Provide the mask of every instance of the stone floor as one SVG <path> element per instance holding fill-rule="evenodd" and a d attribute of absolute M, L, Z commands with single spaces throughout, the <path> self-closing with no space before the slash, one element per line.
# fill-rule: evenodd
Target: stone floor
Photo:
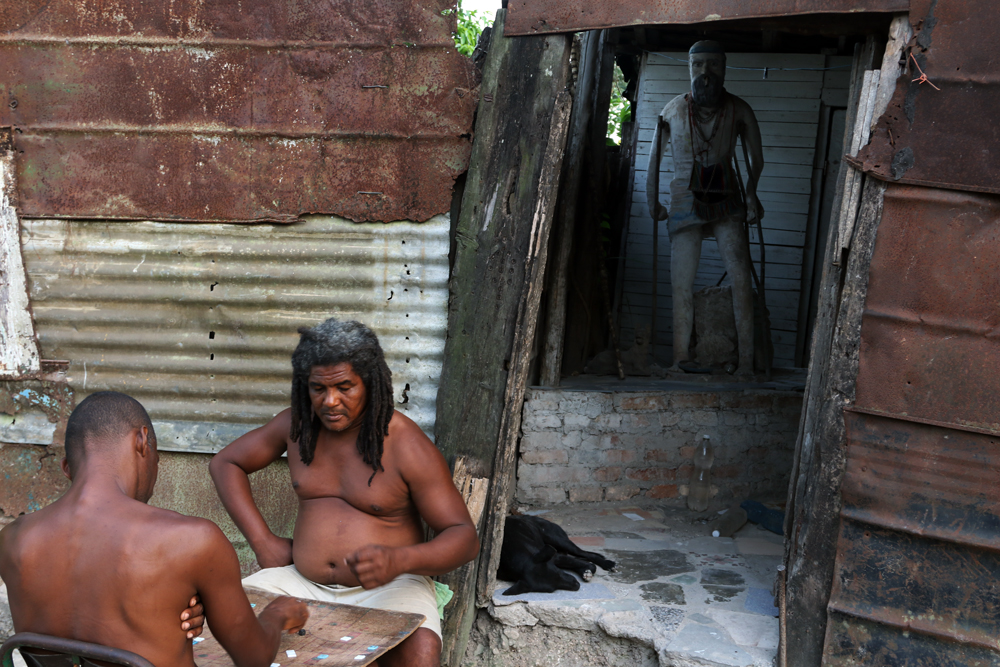
<path fill-rule="evenodd" d="M 580 591 L 503 597 L 507 584 L 499 582 L 487 613 L 507 631 L 515 628 L 526 651 L 531 639 L 524 635 L 540 625 L 596 632 L 642 644 L 655 652 L 659 666 L 684 667 L 688 666 L 771 667 L 777 651 L 779 627 L 772 589 L 783 549 L 781 537 L 749 523 L 732 538 L 711 537 L 713 512 L 701 514 L 646 505 L 602 503 L 522 509 L 560 524 L 581 548 L 602 553 L 617 563 L 613 572 L 599 570 L 591 582 L 582 584 Z M 590 664 L 579 658 L 547 664 Z M 481 660 L 484 649 L 477 648 L 481 663 L 502 664 L 503 660 Z M 548 649 L 554 649 L 549 638 L 545 640 Z M 509 664 L 532 664 L 514 660 Z"/>

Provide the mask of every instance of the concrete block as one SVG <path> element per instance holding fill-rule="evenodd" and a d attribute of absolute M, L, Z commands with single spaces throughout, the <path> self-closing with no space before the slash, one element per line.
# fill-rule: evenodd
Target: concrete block
<path fill-rule="evenodd" d="M 606 432 L 619 429 L 621 427 L 622 415 L 617 413 L 600 414 L 593 418 L 591 423 L 590 428 L 599 432 Z"/>
<path fill-rule="evenodd" d="M 714 426 L 718 424 L 718 419 L 719 415 L 717 412 L 705 410 L 694 411 L 692 415 L 692 419 L 695 424 L 699 426 Z"/>
<path fill-rule="evenodd" d="M 544 624 L 551 626 L 582 630 L 588 630 L 592 631 L 597 629 L 596 621 L 602 615 L 604 610 L 597 604 L 569 604 L 528 602 L 528 611 Z"/>
<path fill-rule="evenodd" d="M 563 416 L 563 423 L 567 432 L 571 429 L 584 430 L 590 425 L 592 418 L 584 415 L 568 413 Z"/>
<path fill-rule="evenodd" d="M 561 429 L 563 425 L 562 419 L 558 416 L 554 414 L 533 413 L 526 416 L 522 423 L 522 430 L 526 432 L 534 431 L 553 430 Z"/>
<path fill-rule="evenodd" d="M 576 449 L 581 444 L 582 440 L 582 434 L 578 431 L 572 431 L 567 433 L 560 438 L 560 443 L 562 448 Z"/>
<path fill-rule="evenodd" d="M 529 489 L 522 489 L 519 485 L 517 496 L 517 501 L 521 503 L 530 504 L 556 504 L 566 502 L 566 492 L 563 488 L 555 486 L 547 486 L 533 487 Z"/>
<path fill-rule="evenodd" d="M 568 459 L 566 450 L 539 450 L 537 451 L 526 451 L 521 454 L 522 463 L 527 464 L 562 464 L 567 463 Z"/>
<path fill-rule="evenodd" d="M 562 434 L 555 431 L 546 431 L 542 432 L 525 433 L 521 440 L 520 446 L 522 451 L 553 449 L 560 449 L 562 446 Z"/>
<path fill-rule="evenodd" d="M 725 411 L 722 412 L 723 422 L 726 426 L 744 426 L 747 422 L 746 415 L 738 412 Z"/>
<path fill-rule="evenodd" d="M 662 427 L 672 427 L 677 425 L 680 420 L 680 414 L 675 411 L 669 411 L 667 412 L 663 412 L 658 415 L 658 419 Z"/>
<path fill-rule="evenodd" d="M 497 607 L 492 604 L 488 605 L 488 611 L 491 616 L 503 625 L 515 627 L 520 626 L 535 626 L 539 620 L 527 610 L 527 605 L 522 602 L 517 602 L 512 604 Z"/>

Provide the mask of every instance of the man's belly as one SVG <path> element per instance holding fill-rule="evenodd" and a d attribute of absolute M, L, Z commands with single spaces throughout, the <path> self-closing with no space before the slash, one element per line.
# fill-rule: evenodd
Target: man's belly
<path fill-rule="evenodd" d="M 346 563 L 346 558 L 362 547 L 372 545 L 399 547 L 414 545 L 423 542 L 422 528 L 415 516 L 385 517 L 372 515 L 361 511 L 340 498 L 317 498 L 300 501 L 293 539 L 293 562 L 302 575 L 317 583 L 357 586 L 359 582 Z"/>

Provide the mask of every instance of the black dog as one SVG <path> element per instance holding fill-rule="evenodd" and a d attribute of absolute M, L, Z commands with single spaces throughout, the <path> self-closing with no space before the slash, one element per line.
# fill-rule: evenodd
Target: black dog
<path fill-rule="evenodd" d="M 565 570 L 576 572 L 584 581 L 589 581 L 596 570 L 595 564 L 607 570 L 612 570 L 616 564 L 597 553 L 584 551 L 571 541 L 563 529 L 550 521 L 535 516 L 507 516 L 505 523 L 504 537 L 497 577 L 503 580 L 517 582 L 505 591 L 504 596 L 530 592 L 541 592 L 546 593 L 561 589 L 574 591 L 579 589 L 579 581 Z"/>

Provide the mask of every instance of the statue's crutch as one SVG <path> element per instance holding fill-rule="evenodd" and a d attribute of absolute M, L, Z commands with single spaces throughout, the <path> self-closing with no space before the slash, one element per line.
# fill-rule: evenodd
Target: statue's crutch
<path fill-rule="evenodd" d="M 759 277 L 752 257 L 748 257 L 751 273 L 757 287 L 758 297 L 758 312 L 763 330 L 762 340 L 765 365 L 766 378 L 770 381 L 772 360 L 768 353 L 770 332 L 770 327 L 767 315 L 765 289 L 764 284 L 766 265 L 766 253 L 760 216 L 755 215 L 758 233 L 758 240 L 761 256 L 761 269 Z M 745 204 L 747 203 L 747 192 L 742 179 L 742 175 L 738 160 L 734 154 L 732 159 L 736 169 L 740 190 Z M 748 150 L 742 138 L 740 142 L 748 170 L 748 176 L 752 179 L 752 167 L 749 159 Z M 748 242 L 748 254 L 749 256 L 749 212 L 745 207 L 744 227 Z M 756 183 L 752 184 L 756 195 Z"/>

